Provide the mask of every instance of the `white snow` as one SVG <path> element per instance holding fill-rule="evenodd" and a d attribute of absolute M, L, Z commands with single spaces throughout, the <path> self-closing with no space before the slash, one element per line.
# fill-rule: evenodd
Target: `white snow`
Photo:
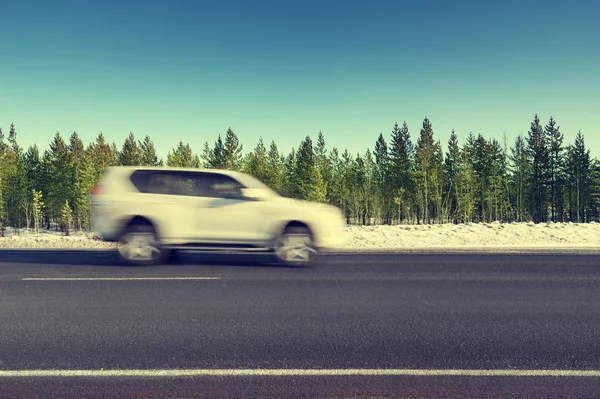
<path fill-rule="evenodd" d="M 337 249 L 354 251 L 369 250 L 429 249 L 496 249 L 511 248 L 532 249 L 545 248 L 556 249 L 565 248 L 600 249 L 600 224 L 552 223 L 535 224 L 531 223 L 515 223 L 503 224 L 495 222 L 490 224 L 401 225 L 397 226 L 348 226 L 347 231 L 347 241 Z M 59 232 L 42 230 L 38 235 L 21 229 L 16 235 L 13 229 L 7 229 L 5 238 L 0 238 L 0 248 L 28 248 L 37 249 L 50 248 L 103 249 L 114 248 L 115 244 L 101 241 L 92 233 L 73 233 L 69 237 Z"/>
<path fill-rule="evenodd" d="M 102 249 L 115 247 L 115 244 L 106 242 L 99 240 L 95 234 L 87 232 L 72 232 L 70 236 L 65 236 L 63 232 L 43 230 L 36 234 L 32 230 L 20 229 L 16 231 L 10 228 L 5 231 L 5 237 L 0 238 L 0 248 L 30 249 L 56 248 L 69 249 Z"/>
<path fill-rule="evenodd" d="M 504 224 L 495 221 L 494 223 L 466 224 L 375 226 L 353 226 L 348 228 L 348 239 L 343 249 L 366 250 L 413 249 L 438 248 L 455 249 L 486 248 L 492 249 L 513 248 L 531 249 L 544 248 L 591 248 L 600 249 L 600 224 L 596 223 L 583 224 L 567 223 L 510 223 Z"/>

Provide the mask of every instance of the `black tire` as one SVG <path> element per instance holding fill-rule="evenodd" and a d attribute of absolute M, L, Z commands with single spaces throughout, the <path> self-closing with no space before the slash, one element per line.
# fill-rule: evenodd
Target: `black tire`
<path fill-rule="evenodd" d="M 164 264 L 170 259 L 171 251 L 163 246 L 160 242 L 153 226 L 148 224 L 132 224 L 123 231 L 118 243 L 118 251 L 121 261 L 130 266 L 146 266 Z"/>
<path fill-rule="evenodd" d="M 275 241 L 273 248 L 275 260 L 278 264 L 296 267 L 306 267 L 314 265 L 318 256 L 318 252 L 315 246 L 313 234 L 308 227 L 302 226 L 288 226 Z M 290 239 L 295 241 L 290 244 Z"/>

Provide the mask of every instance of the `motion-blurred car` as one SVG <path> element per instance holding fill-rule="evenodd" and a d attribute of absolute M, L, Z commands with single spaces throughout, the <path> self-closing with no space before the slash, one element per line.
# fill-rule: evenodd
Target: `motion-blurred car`
<path fill-rule="evenodd" d="M 118 251 L 122 260 L 131 265 L 146 265 L 166 262 L 173 251 L 186 250 L 201 251 L 270 252 L 279 263 L 302 265 L 310 263 L 322 249 L 336 247 L 343 239 L 345 220 L 340 209 L 330 205 L 301 201 L 280 196 L 263 183 L 250 175 L 233 171 L 178 168 L 128 167 L 110 167 L 105 172 L 100 182 L 90 193 L 94 229 L 103 240 L 118 243 Z"/>

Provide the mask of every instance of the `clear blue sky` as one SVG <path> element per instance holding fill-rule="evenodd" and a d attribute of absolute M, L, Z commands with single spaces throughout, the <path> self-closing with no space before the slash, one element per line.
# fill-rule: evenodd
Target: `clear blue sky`
<path fill-rule="evenodd" d="M 87 145 L 101 131 L 120 147 L 130 130 L 140 139 L 149 133 L 162 157 L 182 139 L 199 153 L 205 140 L 211 143 L 231 125 L 248 151 L 260 136 L 275 140 L 286 153 L 309 133 L 314 138 L 321 129 L 329 146 L 356 152 L 372 148 L 380 131 L 388 138 L 394 122 L 406 120 L 415 141 L 424 116 L 431 118 L 435 136 L 445 144 L 453 127 L 462 141 L 470 131 L 501 139 L 504 131 L 511 142 L 518 133 L 526 133 L 536 112 L 545 124 L 552 114 L 570 143 L 581 129 L 594 155 L 600 155 L 600 7 L 596 1 L 396 1 L 283 1 L 279 0 L 229 1 L 25 1 L 0 2 L 0 50 L 0 125 L 7 134 L 10 123 L 15 122 L 22 147 L 34 143 L 45 149 L 58 129 L 66 138 L 76 130 Z"/>

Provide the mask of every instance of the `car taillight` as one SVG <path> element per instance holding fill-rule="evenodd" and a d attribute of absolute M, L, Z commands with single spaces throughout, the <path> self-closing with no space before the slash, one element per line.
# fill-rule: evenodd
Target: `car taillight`
<path fill-rule="evenodd" d="M 100 195 L 105 193 L 105 190 L 106 192 L 105 186 L 99 185 L 95 185 L 90 191 L 90 195 Z"/>

